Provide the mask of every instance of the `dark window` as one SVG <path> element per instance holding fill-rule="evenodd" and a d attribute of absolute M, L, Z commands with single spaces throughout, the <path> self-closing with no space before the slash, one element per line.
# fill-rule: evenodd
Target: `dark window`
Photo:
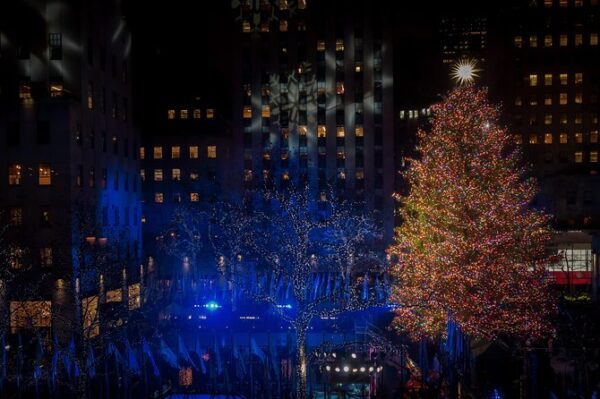
<path fill-rule="evenodd" d="M 58 60 L 62 59 L 62 35 L 59 33 L 49 33 L 49 44 L 50 60 Z"/>
<path fill-rule="evenodd" d="M 45 145 L 50 144 L 50 126 L 48 121 L 39 121 L 37 124 L 37 141 L 39 145 Z"/>
<path fill-rule="evenodd" d="M 20 144 L 20 140 L 19 123 L 17 122 L 8 122 L 7 129 L 7 145 L 12 146 L 16 146 Z"/>

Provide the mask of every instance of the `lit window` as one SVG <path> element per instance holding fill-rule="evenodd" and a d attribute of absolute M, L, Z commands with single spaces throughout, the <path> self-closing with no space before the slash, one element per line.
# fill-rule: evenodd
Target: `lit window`
<path fill-rule="evenodd" d="M 174 119 L 175 117 L 175 110 L 173 109 L 169 109 L 167 112 L 168 119 Z"/>
<path fill-rule="evenodd" d="M 568 83 L 568 74 L 564 73 L 561 73 L 560 76 L 560 84 L 563 85 L 567 85 Z"/>
<path fill-rule="evenodd" d="M 181 177 L 181 169 L 177 168 L 173 168 L 172 171 L 172 180 L 175 181 L 180 181 Z"/>
<path fill-rule="evenodd" d="M 522 104 L 522 97 L 520 96 L 516 96 L 515 98 L 514 105 L 517 106 L 521 106 Z"/>
<path fill-rule="evenodd" d="M 242 31 L 245 33 L 250 33 L 251 31 L 251 26 L 249 21 L 243 21 L 242 24 Z"/>
<path fill-rule="evenodd" d="M 197 192 L 191 192 L 190 195 L 190 201 L 193 202 L 199 202 L 199 193 Z"/>
<path fill-rule="evenodd" d="M 598 151 L 591 151 L 590 154 L 590 162 L 593 163 L 597 163 L 598 161 Z"/>
<path fill-rule="evenodd" d="M 260 25 L 260 32 L 264 33 L 268 33 L 270 30 L 269 23 L 267 22 L 261 22 Z"/>
<path fill-rule="evenodd" d="M 551 35 L 545 35 L 544 40 L 544 47 L 552 47 L 553 44 L 552 37 Z"/>
<path fill-rule="evenodd" d="M 515 36 L 514 40 L 514 44 L 516 48 L 522 48 L 523 44 L 523 40 L 521 36 Z"/>
<path fill-rule="evenodd" d="M 345 90 L 344 86 L 344 82 L 337 82 L 336 85 L 336 93 L 340 95 L 344 94 Z"/>
<path fill-rule="evenodd" d="M 154 198 L 155 203 L 163 203 L 164 201 L 164 197 L 163 193 L 159 192 L 156 192 L 158 193 L 155 193 Z"/>
<path fill-rule="evenodd" d="M 8 184 L 11 186 L 16 186 L 20 185 L 21 181 L 22 173 L 22 168 L 20 164 L 10 164 L 8 167 Z"/>
<path fill-rule="evenodd" d="M 569 102 L 568 101 L 567 93 L 560 93 L 559 98 L 559 104 L 561 105 L 565 105 Z"/>
<path fill-rule="evenodd" d="M 252 111 L 251 106 L 247 105 L 243 107 L 243 118 L 246 119 L 251 119 L 252 117 Z"/>
<path fill-rule="evenodd" d="M 206 118 L 209 119 L 213 119 L 214 117 L 214 109 L 210 108 L 207 108 L 206 111 Z"/>
<path fill-rule="evenodd" d="M 598 45 L 598 34 L 596 33 L 591 33 L 590 36 L 590 45 L 592 45 L 594 46 Z"/>
<path fill-rule="evenodd" d="M 545 114 L 544 117 L 544 124 L 547 125 L 551 125 L 552 123 L 552 114 Z"/>
<path fill-rule="evenodd" d="M 307 126 L 303 125 L 299 125 L 301 126 L 298 126 L 298 131 L 299 135 L 303 137 L 307 136 L 307 132 L 308 132 Z"/>
<path fill-rule="evenodd" d="M 318 40 L 317 43 L 317 51 L 325 51 L 325 41 L 323 40 Z"/>
<path fill-rule="evenodd" d="M 298 9 L 304 10 L 305 9 L 306 9 L 307 4 L 306 0 L 298 0 Z"/>
<path fill-rule="evenodd" d="M 82 308 L 83 324 L 83 331 L 84 335 L 87 339 L 95 337 L 100 334 L 100 324 L 98 316 L 98 311 L 99 297 L 97 295 L 83 298 L 81 303 Z"/>
<path fill-rule="evenodd" d="M 338 126 L 336 130 L 336 137 L 344 137 L 345 135 L 345 131 L 343 126 Z"/>
<path fill-rule="evenodd" d="M 355 136 L 358 137 L 363 137 L 364 131 L 363 132 L 363 127 L 359 125 L 358 124 L 355 128 Z"/>
<path fill-rule="evenodd" d="M 537 144 L 538 140 L 538 138 L 537 134 L 533 133 L 529 135 L 529 144 Z"/>
<path fill-rule="evenodd" d="M 51 168 L 49 164 L 40 164 L 39 167 L 39 171 L 38 184 L 44 186 L 51 185 Z"/>
<path fill-rule="evenodd" d="M 50 247 L 42 247 L 44 248 L 40 248 L 40 263 L 42 267 L 51 267 L 53 263 L 52 248 Z"/>
<path fill-rule="evenodd" d="M 270 118 L 270 106 L 268 105 L 263 105 L 262 108 L 261 116 L 264 118 Z"/>
<path fill-rule="evenodd" d="M 283 172 L 282 176 L 282 180 L 285 181 L 289 181 L 290 178 L 289 173 L 290 172 L 286 171 L 284 172 Z"/>
<path fill-rule="evenodd" d="M 568 134 L 566 133 L 560 133 L 559 138 L 559 143 L 562 144 L 567 144 L 568 142 Z"/>
<path fill-rule="evenodd" d="M 171 158 L 174 159 L 179 159 L 180 157 L 180 146 L 172 146 L 171 149 Z"/>
<path fill-rule="evenodd" d="M 9 249 L 8 254 L 10 266 L 13 269 L 21 269 L 23 266 L 23 261 L 24 251 L 22 248 L 11 246 Z"/>
<path fill-rule="evenodd" d="M 62 97 L 64 89 L 64 86 L 62 82 L 53 82 L 49 84 L 50 88 L 50 96 L 54 98 L 55 97 Z"/>
<path fill-rule="evenodd" d="M 568 122 L 568 118 L 566 114 L 561 114 L 560 117 L 560 124 L 567 124 Z"/>
<path fill-rule="evenodd" d="M 529 76 L 529 80 L 530 86 L 537 86 L 537 74 L 530 74 Z"/>
<path fill-rule="evenodd" d="M 545 74 L 544 77 L 544 85 L 548 86 L 552 85 L 552 74 Z"/>
<path fill-rule="evenodd" d="M 545 133 L 544 136 L 544 143 L 547 144 L 552 144 L 553 138 L 552 134 L 550 133 Z"/>
<path fill-rule="evenodd" d="M 139 150 L 139 154 L 140 160 L 144 160 L 145 158 L 145 147 L 140 147 Z"/>
<path fill-rule="evenodd" d="M 14 208 L 10 208 L 9 214 L 9 218 L 10 224 L 13 227 L 21 226 L 22 224 L 22 208 L 18 207 Z"/>
<path fill-rule="evenodd" d="M 559 0 L 559 6 L 562 7 L 567 7 L 568 5 L 568 0 Z"/>
<path fill-rule="evenodd" d="M 535 95 L 531 95 L 530 100 L 530 105 L 533 106 L 537 106 L 538 104 L 537 100 L 537 96 Z"/>
<path fill-rule="evenodd" d="M 287 0 L 279 0 L 279 8 L 282 10 L 287 10 L 288 8 L 288 4 Z"/>
<path fill-rule="evenodd" d="M 154 181 L 158 181 L 159 182 L 163 181 L 163 170 L 161 169 L 154 169 Z"/>
<path fill-rule="evenodd" d="M 550 93 L 546 93 L 545 95 L 544 102 L 545 105 L 552 105 L 552 95 Z"/>
<path fill-rule="evenodd" d="M 574 136 L 575 139 L 575 143 L 582 143 L 583 141 L 583 133 L 579 132 L 576 132 Z"/>
<path fill-rule="evenodd" d="M 250 170 L 246 169 L 245 171 L 244 169 L 244 181 L 247 182 L 251 182 L 253 179 L 253 175 L 252 170 Z"/>
<path fill-rule="evenodd" d="M 143 183 L 145 180 L 145 169 L 140 169 L 140 178 Z"/>
<path fill-rule="evenodd" d="M 516 144 L 521 145 L 519 144 L 523 144 L 523 138 L 521 134 L 515 134 L 514 136 L 514 140 Z"/>
<path fill-rule="evenodd" d="M 324 125 L 318 125 L 317 130 L 317 136 L 320 138 L 325 138 L 326 136 L 326 126 Z"/>
<path fill-rule="evenodd" d="M 344 51 L 344 41 L 341 39 L 337 39 L 336 42 L 336 51 Z"/>
<path fill-rule="evenodd" d="M 162 147 L 160 146 L 157 146 L 153 147 L 153 158 L 156 159 L 162 159 L 163 155 Z"/>
<path fill-rule="evenodd" d="M 357 62 L 355 65 L 355 71 L 356 73 L 360 73 L 362 70 L 362 68 L 361 63 Z"/>
<path fill-rule="evenodd" d="M 188 110 L 186 109 L 181 109 L 180 112 L 180 118 L 183 119 L 187 119 L 188 117 Z"/>
<path fill-rule="evenodd" d="M 279 25 L 279 30 L 282 32 L 287 32 L 288 30 L 288 21 L 283 19 L 281 19 Z"/>
<path fill-rule="evenodd" d="M 598 143 L 598 131 L 591 131 L 590 134 L 590 143 Z"/>
<path fill-rule="evenodd" d="M 93 109 L 93 83 L 91 82 L 88 83 L 87 102 L 87 108 L 89 109 Z"/>
<path fill-rule="evenodd" d="M 215 146 L 208 146 L 207 149 L 207 156 L 210 160 L 211 159 L 217 158 L 217 147 Z"/>
<path fill-rule="evenodd" d="M 197 159 L 199 155 L 198 146 L 190 146 L 189 149 L 189 158 L 192 159 Z"/>
<path fill-rule="evenodd" d="M 533 35 L 529 37 L 529 43 L 530 47 L 537 47 L 537 42 L 538 44 L 537 37 L 538 36 Z"/>
<path fill-rule="evenodd" d="M 583 160 L 583 153 L 580 151 L 576 151 L 574 155 L 575 161 L 577 163 L 581 163 Z"/>
<path fill-rule="evenodd" d="M 581 73 L 575 73 L 575 84 L 582 84 L 583 82 L 583 74 Z"/>
<path fill-rule="evenodd" d="M 560 35 L 559 44 L 562 48 L 563 47 L 568 45 L 568 36 L 566 34 L 561 34 L 563 35 Z"/>
<path fill-rule="evenodd" d="M 552 7 L 553 0 L 544 0 L 544 6 L 547 7 Z"/>
<path fill-rule="evenodd" d="M 574 0 L 574 6 L 577 7 L 582 7 L 583 5 L 583 0 Z"/>
<path fill-rule="evenodd" d="M 581 34 L 576 34 L 574 40 L 574 42 L 575 46 L 579 46 L 583 45 L 583 35 Z"/>
<path fill-rule="evenodd" d="M 581 113 L 577 113 L 575 114 L 574 123 L 577 124 L 581 124 L 583 121 L 583 117 Z"/>
<path fill-rule="evenodd" d="M 51 327 L 52 312 L 51 311 L 51 301 L 25 301 L 21 302 L 17 301 L 10 301 L 10 322 L 11 332 L 16 333 L 19 329 L 42 328 L 47 328 Z"/>
<path fill-rule="evenodd" d="M 106 302 L 110 303 L 113 302 L 121 302 L 122 300 L 122 290 L 123 289 L 120 288 L 116 289 L 107 291 L 105 295 L 106 299 Z"/>
<path fill-rule="evenodd" d="M 193 112 L 193 118 L 196 119 L 200 119 L 201 117 L 201 110 L 199 109 L 194 109 Z"/>
<path fill-rule="evenodd" d="M 576 93 L 575 96 L 574 102 L 577 104 L 582 104 L 583 102 L 583 94 L 581 93 Z"/>
<path fill-rule="evenodd" d="M 199 177 L 199 175 L 197 171 L 192 171 L 194 170 L 190 171 L 190 180 L 193 181 L 197 181 Z"/>

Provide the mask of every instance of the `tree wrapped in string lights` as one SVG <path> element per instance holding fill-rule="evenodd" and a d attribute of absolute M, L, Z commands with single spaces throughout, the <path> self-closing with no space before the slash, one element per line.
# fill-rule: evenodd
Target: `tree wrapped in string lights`
<path fill-rule="evenodd" d="M 251 194 L 243 205 L 230 205 L 214 214 L 219 218 L 211 223 L 211 239 L 220 267 L 230 271 L 235 287 L 240 287 L 244 298 L 269 304 L 282 319 L 288 322 L 296 333 L 297 381 L 297 398 L 304 398 L 306 394 L 307 360 L 306 351 L 306 334 L 313 319 L 319 317 L 334 317 L 344 312 L 362 310 L 385 303 L 387 295 L 384 281 L 385 255 L 382 233 L 373 220 L 364 214 L 355 204 L 339 199 L 332 193 L 317 199 L 314 191 L 290 188 L 283 191 L 261 191 Z"/>
<path fill-rule="evenodd" d="M 491 339 L 502 334 L 539 337 L 552 330 L 548 318 L 554 309 L 546 269 L 556 259 L 548 254 L 546 245 L 551 238 L 550 217 L 530 206 L 538 190 L 535 181 L 526 177 L 526 170 L 521 166 L 521 155 L 509 134 L 498 125 L 498 110 L 486 100 L 487 90 L 468 85 L 454 88 L 435 109 L 431 132 L 420 130 L 418 134 L 420 158 L 411 160 L 405 176 L 410 187 L 409 195 L 400 199 L 403 222 L 396 232 L 396 242 L 388 251 L 397 260 L 390 271 L 394 279 L 391 300 L 399 305 L 393 324 L 398 330 L 405 331 L 414 338 L 445 338 L 448 321 L 454 323 L 467 335 Z"/>

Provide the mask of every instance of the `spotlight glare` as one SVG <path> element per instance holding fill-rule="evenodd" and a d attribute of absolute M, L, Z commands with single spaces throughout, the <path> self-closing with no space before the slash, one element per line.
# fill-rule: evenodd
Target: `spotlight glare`
<path fill-rule="evenodd" d="M 371 366 L 370 368 L 369 366 L 369 370 L 368 368 L 369 372 L 373 372 L 374 368 Z"/>
<path fill-rule="evenodd" d="M 345 371 L 343 372 L 348 372 L 349 371 L 349 367 L 348 366 L 344 366 L 343 370 Z"/>
<path fill-rule="evenodd" d="M 336 372 L 340 372 L 340 368 L 338 367 L 336 367 L 335 370 Z"/>
<path fill-rule="evenodd" d="M 352 353 L 351 356 L 353 359 L 356 359 L 357 356 L 356 353 Z"/>
<path fill-rule="evenodd" d="M 331 368 L 328 364 L 326 367 L 327 372 L 328 371 L 332 370 L 331 369 Z"/>
<path fill-rule="evenodd" d="M 360 372 L 365 372 L 365 367 L 360 367 Z"/>

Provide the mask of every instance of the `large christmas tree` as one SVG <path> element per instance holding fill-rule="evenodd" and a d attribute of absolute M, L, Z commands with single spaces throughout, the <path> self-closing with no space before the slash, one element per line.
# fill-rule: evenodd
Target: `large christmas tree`
<path fill-rule="evenodd" d="M 519 152 L 509 134 L 498 125 L 498 110 L 486 100 L 487 91 L 470 85 L 454 88 L 435 109 L 431 132 L 419 131 L 419 159 L 411 160 L 409 169 L 405 176 L 410 187 L 409 196 L 400 199 L 403 222 L 396 232 L 396 242 L 388 251 L 399 260 L 392 270 L 395 282 L 391 299 L 398 304 L 393 325 L 415 337 L 444 337 L 449 318 L 468 335 L 489 338 L 502 334 L 540 336 L 550 330 L 549 316 L 554 307 L 545 268 L 555 259 L 548 254 L 546 245 L 551 238 L 549 216 L 531 208 L 531 203 L 537 192 L 536 182 L 526 177 Z"/>

